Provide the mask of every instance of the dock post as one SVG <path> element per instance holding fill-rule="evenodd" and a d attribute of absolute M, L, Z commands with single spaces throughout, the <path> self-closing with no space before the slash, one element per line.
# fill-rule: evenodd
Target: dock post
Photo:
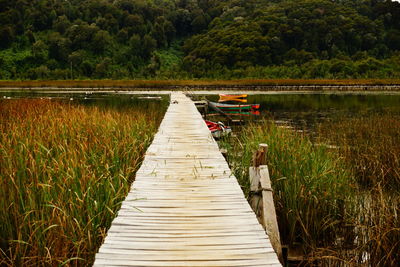
<path fill-rule="evenodd" d="M 283 262 L 282 253 L 282 248 L 280 238 L 279 229 L 276 216 L 276 212 L 273 197 L 273 192 L 270 179 L 268 167 L 266 164 L 266 157 L 268 148 L 268 144 L 260 144 L 258 149 L 253 156 L 253 166 L 249 168 L 249 175 L 251 186 L 250 185 L 251 195 L 250 204 L 257 215 L 261 224 L 262 224 L 268 235 L 272 246 L 277 254 L 280 261 Z"/>

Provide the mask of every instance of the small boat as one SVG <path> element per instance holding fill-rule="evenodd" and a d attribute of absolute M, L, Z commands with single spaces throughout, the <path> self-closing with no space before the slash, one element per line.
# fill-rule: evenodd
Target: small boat
<path fill-rule="evenodd" d="M 219 94 L 219 98 L 220 97 L 218 102 L 229 102 L 227 101 L 238 102 L 247 103 L 247 94 L 233 95 L 223 94 Z"/>
<path fill-rule="evenodd" d="M 258 110 L 245 110 L 241 111 L 237 110 L 238 111 L 233 110 L 235 111 L 224 111 L 225 114 L 231 116 L 258 116 L 260 115 L 260 111 Z M 220 115 L 217 113 L 208 113 L 208 115 Z"/>
<path fill-rule="evenodd" d="M 217 139 L 228 135 L 232 132 L 231 128 L 228 126 L 226 126 L 221 122 L 216 123 L 211 121 L 205 120 L 205 122 L 211 132 L 212 136 Z"/>
<path fill-rule="evenodd" d="M 218 103 L 209 101 L 209 105 L 211 105 L 221 110 L 222 111 L 237 111 L 254 110 L 258 110 L 260 106 L 260 104 L 232 104 Z"/>
<path fill-rule="evenodd" d="M 258 110 L 249 110 L 241 111 L 237 110 L 239 111 L 224 111 L 227 115 L 232 116 L 258 116 L 260 115 L 260 111 Z"/>

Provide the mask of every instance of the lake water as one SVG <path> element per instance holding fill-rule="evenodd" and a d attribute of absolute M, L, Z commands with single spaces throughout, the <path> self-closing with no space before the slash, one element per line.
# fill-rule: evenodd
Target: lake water
<path fill-rule="evenodd" d="M 263 119 L 273 119 L 277 124 L 281 124 L 295 127 L 299 129 L 311 130 L 316 124 L 329 120 L 339 120 L 345 118 L 367 116 L 373 114 L 377 114 L 388 113 L 394 115 L 400 115 L 400 94 L 321 94 L 306 94 L 302 93 L 296 94 L 293 93 L 289 94 L 275 94 L 253 95 L 248 96 L 248 103 L 260 103 L 260 116 L 232 116 L 232 119 L 242 119 L 245 121 L 255 121 Z M 206 98 L 212 101 L 218 101 L 218 96 L 209 94 Z"/>
<path fill-rule="evenodd" d="M 105 108 L 122 109 L 133 105 L 138 106 L 138 105 L 145 111 L 151 108 L 155 108 L 165 110 L 169 102 L 169 95 L 156 95 L 124 94 L 117 94 L 112 92 L 108 93 L 94 93 L 90 92 L 76 93 L 71 93 L 67 92 L 63 93 L 51 93 L 29 92 L 0 92 L 0 100 L 5 99 L 9 100 L 21 98 L 34 98 L 51 99 L 72 102 L 70 103 L 89 105 L 94 105 Z"/>

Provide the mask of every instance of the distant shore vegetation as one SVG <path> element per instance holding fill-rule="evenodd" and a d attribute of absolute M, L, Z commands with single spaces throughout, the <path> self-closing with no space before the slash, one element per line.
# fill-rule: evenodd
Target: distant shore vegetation
<path fill-rule="evenodd" d="M 391 79 L 400 77 L 400 3 L 395 1 L 371 0 L 275 0 L 271 1 L 251 0 L 107 0 L 46 0 L 34 1 L 18 0 L 14 1 L 0 0 L 0 80 L 130 79 L 192 79 L 199 78 L 222 79 L 260 78 L 281 79 Z"/>

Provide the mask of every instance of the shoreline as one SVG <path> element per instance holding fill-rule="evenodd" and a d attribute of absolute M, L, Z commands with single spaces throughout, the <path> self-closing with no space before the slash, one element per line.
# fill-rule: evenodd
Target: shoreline
<path fill-rule="evenodd" d="M 354 94 L 371 95 L 379 94 L 392 95 L 400 95 L 400 85 L 390 89 L 381 87 L 377 88 L 367 89 L 368 90 L 353 87 L 339 88 L 330 88 L 316 87 L 311 90 L 307 88 L 291 88 L 286 86 L 283 88 L 269 88 L 269 90 L 257 88 L 252 90 L 246 89 L 241 90 L 238 88 L 201 88 L 203 89 L 195 88 L 181 88 L 172 89 L 168 88 L 163 89 L 157 88 L 128 88 L 124 89 L 118 88 L 56 88 L 49 88 L 0 88 L 0 93 L 17 93 L 50 94 L 90 94 L 97 93 L 110 94 L 143 95 L 168 95 L 172 92 L 177 91 L 182 91 L 188 94 L 195 95 L 207 95 L 230 94 L 264 95 L 289 94 L 346 94 L 350 95 Z"/>
<path fill-rule="evenodd" d="M 168 94 L 174 91 L 182 91 L 193 94 L 233 94 L 237 93 L 246 94 L 271 94 L 294 93 L 298 94 L 305 93 L 370 93 L 400 93 L 400 85 L 297 85 L 282 85 L 276 86 L 268 85 L 228 85 L 196 86 L 192 85 L 184 86 L 175 85 L 171 86 L 153 87 L 138 87 L 134 86 L 124 87 L 66 87 L 46 87 L 35 86 L 29 87 L 0 87 L 0 92 L 24 92 L 47 93 L 82 93 L 86 92 L 99 93 L 111 93 L 109 92 L 119 93 Z"/>
<path fill-rule="evenodd" d="M 340 90 L 348 90 L 349 87 L 353 90 L 376 90 L 376 88 L 387 90 L 400 90 L 400 79 L 341 79 L 335 80 L 319 79 L 239 79 L 237 80 L 32 80 L 13 81 L 11 80 L 0 80 L 0 90 L 5 89 L 15 89 L 19 88 L 30 89 L 40 88 L 46 90 L 51 90 L 65 88 L 87 89 L 124 90 L 129 90 L 133 89 L 140 90 L 176 90 L 195 89 L 199 90 L 210 89 L 224 89 L 229 90 L 238 89 L 259 90 L 263 91 L 268 90 L 329 90 L 335 89 Z"/>

